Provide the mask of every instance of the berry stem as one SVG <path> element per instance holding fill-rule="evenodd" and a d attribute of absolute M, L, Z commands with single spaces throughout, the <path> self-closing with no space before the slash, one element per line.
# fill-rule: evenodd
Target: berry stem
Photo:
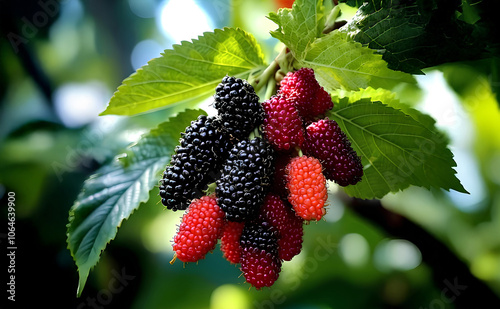
<path fill-rule="evenodd" d="M 276 58 L 275 61 L 277 61 L 280 67 L 280 69 L 276 72 L 283 78 L 286 74 L 294 69 L 293 65 L 295 60 L 292 53 L 289 50 L 286 46 L 285 46 L 280 53 Z M 279 79 L 278 82 L 280 81 Z"/>
<path fill-rule="evenodd" d="M 268 84 L 270 78 L 274 79 L 274 77 L 278 71 L 284 69 L 289 71 L 290 63 L 290 59 L 291 54 L 285 46 L 280 53 L 264 71 L 258 76 L 254 79 L 248 80 L 248 81 L 254 88 L 257 93 L 264 85 Z"/>
<path fill-rule="evenodd" d="M 173 265 L 177 258 L 177 254 L 175 252 L 174 255 L 172 259 L 169 263 L 172 265 Z"/>
<path fill-rule="evenodd" d="M 279 69 L 279 65 L 276 59 L 275 59 L 255 80 L 251 81 L 251 84 L 254 88 L 256 93 L 257 92 L 265 85 L 266 85 L 270 77 L 273 76 L 274 78 L 275 72 Z"/>
<path fill-rule="evenodd" d="M 260 128 L 261 127 L 257 127 L 250 133 L 249 138 L 250 140 L 258 137 L 262 137 L 261 131 Z"/>
<path fill-rule="evenodd" d="M 272 95 L 276 94 L 276 89 L 277 89 L 276 85 L 276 81 L 273 74 L 268 81 L 266 90 L 264 98 L 264 100 L 266 100 L 270 99 Z"/>
<path fill-rule="evenodd" d="M 216 187 L 216 183 L 214 182 L 213 182 L 208 185 L 206 190 L 204 190 L 205 195 L 210 195 L 215 192 Z"/>

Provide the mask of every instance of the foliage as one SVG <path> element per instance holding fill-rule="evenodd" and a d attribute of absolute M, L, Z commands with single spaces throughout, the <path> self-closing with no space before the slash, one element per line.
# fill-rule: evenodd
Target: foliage
<path fill-rule="evenodd" d="M 432 126 L 399 110 L 383 104 L 379 101 L 373 102 L 369 99 L 363 99 L 350 103 L 347 97 L 338 102 L 328 116 L 337 121 L 352 142 L 355 151 L 363 157 L 364 172 L 363 181 L 356 185 L 347 187 L 346 192 L 353 196 L 366 199 L 381 198 L 388 193 L 404 189 L 410 185 L 422 186 L 428 188 L 433 187 L 447 189 L 452 189 L 462 192 L 466 192 L 455 176 L 455 171 L 449 167 L 456 166 L 451 151 L 446 147 L 447 139 Z"/>
<path fill-rule="evenodd" d="M 174 46 L 124 80 L 103 114 L 132 115 L 151 111 L 177 104 L 199 102 L 213 95 L 215 88 L 225 74 L 247 79 L 258 89 L 266 89 L 267 94 L 273 93 L 276 83 L 274 79 L 278 69 L 283 73 L 292 68 L 312 67 L 320 84 L 336 98 L 334 109 L 327 116 L 337 121 L 361 156 L 365 169 L 364 179 L 356 185 L 345 188 L 346 194 L 364 199 L 381 198 L 390 192 L 397 192 L 411 186 L 467 192 L 455 175 L 453 155 L 447 146 L 449 140 L 436 128 L 434 119 L 396 100 L 391 90 L 402 83 L 413 84 L 415 80 L 411 74 L 420 74 L 422 68 L 437 65 L 449 60 L 468 60 L 486 47 L 478 43 L 479 31 L 473 25 L 455 17 L 460 4 L 445 5 L 443 1 L 394 1 L 372 1 L 361 4 L 357 1 L 346 1 L 351 5 L 360 5 L 358 13 L 345 27 L 331 31 L 332 25 L 339 15 L 338 6 L 326 13 L 321 0 L 297 0 L 291 9 L 282 9 L 268 16 L 279 27 L 270 34 L 285 44 L 287 48 L 266 68 L 261 48 L 252 35 L 239 28 L 226 28 L 205 33 L 197 39 Z M 68 227 L 68 246 L 79 269 L 80 279 L 78 294 L 82 291 L 90 269 L 96 264 L 102 251 L 115 236 L 122 221 L 149 198 L 149 192 L 153 189 L 175 146 L 180 133 L 202 110 L 191 110 L 177 115 L 142 137 L 140 141 L 131 147 L 126 156 L 104 166 L 86 182 L 71 211 Z M 454 59 L 446 58 L 452 52 Z"/>
<path fill-rule="evenodd" d="M 108 165 L 104 166 L 94 175 L 85 182 L 81 193 L 70 211 L 68 230 L 68 247 L 74 256 L 80 275 L 78 295 L 82 292 L 90 270 L 97 262 L 101 253 L 105 248 L 108 242 L 114 239 L 118 228 L 123 220 L 129 217 L 138 206 L 149 199 L 149 193 L 156 185 L 163 169 L 168 162 L 169 156 L 178 142 L 180 134 L 193 118 L 204 112 L 200 110 L 188 110 L 163 123 L 143 136 L 138 143 L 132 146 L 127 153 L 118 156 Z"/>
<path fill-rule="evenodd" d="M 217 29 L 212 33 L 207 33 L 192 42 L 183 41 L 181 45 L 176 45 L 170 50 L 166 50 L 162 56 L 153 60 L 126 79 L 111 99 L 108 107 L 102 114 L 132 115 L 167 106 L 171 104 L 186 103 L 190 101 L 198 101 L 209 97 L 224 75 L 233 75 L 242 78 L 248 78 L 249 74 L 262 68 L 264 64 L 262 51 L 253 37 L 240 29 L 226 28 L 222 30 Z"/>

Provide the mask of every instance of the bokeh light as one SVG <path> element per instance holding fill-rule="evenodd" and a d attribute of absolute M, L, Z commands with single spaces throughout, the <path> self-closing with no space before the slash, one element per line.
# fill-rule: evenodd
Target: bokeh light
<path fill-rule="evenodd" d="M 472 149 L 475 133 L 474 127 L 470 117 L 460 102 L 460 98 L 451 90 L 441 72 L 434 70 L 423 76 L 417 76 L 417 80 L 424 91 L 425 95 L 419 106 L 422 111 L 436 119 L 436 125 L 439 129 L 443 130 L 450 139 L 450 148 L 454 153 L 454 159 L 457 164 L 457 177 L 465 188 L 471 194 L 465 194 L 454 191 L 447 192 L 448 196 L 452 199 L 456 207 L 464 211 L 470 212 L 479 210 L 484 205 L 481 203 L 485 198 L 484 184 L 481 176 L 479 172 L 478 163 L 475 158 Z"/>
<path fill-rule="evenodd" d="M 210 301 L 210 309 L 246 309 L 251 308 L 250 301 L 248 295 L 245 290 L 239 287 L 229 284 L 225 284 L 227 285 L 222 285 L 216 288 L 212 293 Z"/>
<path fill-rule="evenodd" d="M 56 111 L 64 124 L 69 127 L 79 127 L 88 123 L 89 123 L 98 117 L 99 113 L 104 110 L 110 97 L 109 89 L 99 81 L 91 81 L 84 83 L 72 83 L 64 84 L 55 91 L 54 95 L 54 99 Z"/>
<path fill-rule="evenodd" d="M 376 267 L 382 271 L 400 270 L 405 271 L 413 269 L 420 265 L 422 261 L 420 250 L 412 243 L 403 239 L 394 239 L 390 240 L 386 240 L 382 242 L 375 248 L 374 260 Z"/>
<path fill-rule="evenodd" d="M 369 258 L 369 245 L 366 239 L 362 235 L 355 233 L 351 233 L 343 236 L 339 244 L 339 253 L 342 258 L 346 264 L 353 267 L 357 267 L 362 266 L 368 262 Z"/>
<path fill-rule="evenodd" d="M 214 27 L 211 19 L 201 7 L 194 0 L 169 0 L 158 10 L 159 12 L 158 20 L 160 28 L 166 36 L 172 39 L 175 43 L 179 43 L 184 40 L 189 40 L 197 38 L 200 35 L 207 31 L 212 31 Z"/>
<path fill-rule="evenodd" d="M 143 243 L 146 249 L 147 249 L 151 252 L 158 253 L 166 253 L 173 257 L 172 241 L 176 232 L 176 226 L 178 226 L 182 216 L 182 212 L 166 212 L 166 211 L 159 214 L 153 219 L 151 223 L 145 226 L 141 234 Z"/>
<path fill-rule="evenodd" d="M 131 61 L 132 67 L 136 70 L 144 65 L 146 65 L 151 59 L 155 58 L 160 57 L 164 49 L 161 44 L 156 41 L 151 39 L 147 39 L 139 42 L 135 46 L 131 54 Z"/>
<path fill-rule="evenodd" d="M 144 18 L 153 18 L 155 15 L 155 11 L 157 7 L 157 1 L 155 0 L 128 0 L 129 5 L 132 12 L 139 17 Z"/>

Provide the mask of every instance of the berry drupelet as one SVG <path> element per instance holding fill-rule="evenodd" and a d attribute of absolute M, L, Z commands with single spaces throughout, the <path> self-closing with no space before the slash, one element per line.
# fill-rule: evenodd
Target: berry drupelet
<path fill-rule="evenodd" d="M 214 178 L 220 170 L 229 150 L 232 146 L 228 135 L 222 132 L 220 126 L 215 117 L 209 117 L 202 115 L 196 120 L 191 122 L 182 135 L 179 146 L 177 146 L 169 164 L 163 174 L 163 178 L 160 181 L 160 193 L 162 204 L 169 209 L 176 210 L 182 210 L 186 209 L 192 199 L 201 197 L 208 184 L 214 181 Z"/>
<path fill-rule="evenodd" d="M 334 120 L 323 119 L 309 125 L 306 130 L 306 141 L 304 142 L 303 149 L 305 153 L 319 159 L 324 168 L 324 174 L 327 179 L 332 180 L 341 186 L 354 185 L 362 179 L 363 173 L 363 167 L 360 158 L 352 148 L 350 142 L 345 134 Z"/>
<path fill-rule="evenodd" d="M 250 220 L 256 216 L 270 186 L 274 171 L 274 151 L 267 141 L 258 137 L 250 140 L 243 140 L 233 147 L 223 167 L 222 174 L 216 183 L 216 193 L 220 207 L 226 212 L 226 218 L 230 221 L 242 222 Z"/>
<path fill-rule="evenodd" d="M 272 286 L 279 276 L 281 269 L 281 260 L 279 259 L 278 242 L 278 238 L 277 231 L 267 222 L 263 222 L 255 221 L 246 223 L 240 239 L 240 243 L 242 252 L 241 261 L 241 269 L 245 277 L 246 281 L 256 288 L 259 289 L 265 286 Z"/>
<path fill-rule="evenodd" d="M 216 93 L 214 97 L 215 101 L 214 106 L 217 110 L 218 114 L 227 133 L 238 140 L 244 139 L 258 126 L 263 122 L 264 116 L 264 112 L 254 89 L 247 81 L 237 78 L 229 76 L 225 76 L 220 84 L 216 88 Z"/>

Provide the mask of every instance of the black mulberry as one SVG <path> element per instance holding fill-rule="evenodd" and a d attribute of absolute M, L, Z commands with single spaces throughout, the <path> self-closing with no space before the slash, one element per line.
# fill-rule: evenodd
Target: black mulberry
<path fill-rule="evenodd" d="M 215 117 L 209 117 L 201 115 L 187 127 L 181 138 L 180 145 L 177 146 L 169 164 L 163 174 L 160 185 L 160 193 L 162 204 L 169 209 L 176 210 L 183 210 L 188 207 L 192 199 L 200 198 L 209 183 L 214 182 L 228 153 L 232 146 L 228 135 L 222 132 Z"/>
<path fill-rule="evenodd" d="M 259 98 L 256 94 L 253 87 L 246 81 L 235 77 L 225 76 L 220 84 L 216 88 L 216 93 L 214 97 L 215 102 L 214 105 L 217 110 L 224 127 L 230 135 L 239 140 L 247 138 L 250 133 L 263 122 L 264 116 L 264 110 L 259 102 Z"/>
<path fill-rule="evenodd" d="M 219 205 L 226 213 L 226 218 L 230 221 L 234 221 L 241 222 L 250 220 L 256 216 L 261 205 L 270 186 L 274 172 L 274 151 L 267 141 L 257 137 L 249 141 L 243 140 L 233 147 L 226 162 L 224 164 L 221 177 L 217 180 L 216 193 Z"/>

